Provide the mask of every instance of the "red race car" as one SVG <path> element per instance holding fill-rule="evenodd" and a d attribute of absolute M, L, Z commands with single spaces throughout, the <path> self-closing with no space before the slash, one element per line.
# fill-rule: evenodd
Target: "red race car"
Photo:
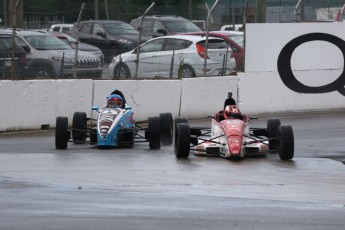
<path fill-rule="evenodd" d="M 177 158 L 188 158 L 191 149 L 195 155 L 218 156 L 232 159 L 237 158 L 244 158 L 248 156 L 266 155 L 270 152 L 278 152 L 281 160 L 291 160 L 294 155 L 294 136 L 292 127 L 290 125 L 282 126 L 279 119 L 267 119 L 267 128 L 249 128 L 249 121 L 256 118 L 251 117 L 246 114 L 241 112 L 234 102 L 224 106 L 225 109 L 214 114 L 212 118 L 211 128 L 207 127 L 190 127 L 187 120 L 183 118 L 175 118 L 175 154 Z"/>

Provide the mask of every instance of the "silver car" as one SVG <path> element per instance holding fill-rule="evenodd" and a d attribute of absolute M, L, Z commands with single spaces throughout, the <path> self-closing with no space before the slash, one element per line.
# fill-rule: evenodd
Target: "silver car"
<path fill-rule="evenodd" d="M 136 48 L 132 51 L 119 55 L 113 58 L 111 63 L 108 69 L 115 79 L 132 78 L 137 70 L 137 77 L 152 78 L 178 78 L 195 77 L 210 76 L 227 75 L 235 72 L 236 63 L 231 49 L 223 39 L 215 38 L 208 39 L 207 52 L 205 47 L 206 39 L 204 36 L 178 35 L 171 36 L 165 36 L 152 39 L 142 45 L 141 44 L 138 66 L 136 61 L 137 53 Z M 206 57 L 206 70 L 205 67 L 205 55 Z"/>
<path fill-rule="evenodd" d="M 93 78 L 101 78 L 103 70 L 100 58 L 91 53 L 83 51 L 78 51 L 77 63 L 75 66 L 75 50 L 55 36 L 34 31 L 18 31 L 16 34 L 16 43 L 26 50 L 27 54 L 26 53 L 27 62 L 25 74 L 27 78 L 66 78 L 74 76 L 76 66 L 77 77 L 80 78 L 86 77 Z M 1 31 L 1 33 L 5 33 L 12 34 L 13 32 L 9 30 L 5 31 L 7 32 Z"/>

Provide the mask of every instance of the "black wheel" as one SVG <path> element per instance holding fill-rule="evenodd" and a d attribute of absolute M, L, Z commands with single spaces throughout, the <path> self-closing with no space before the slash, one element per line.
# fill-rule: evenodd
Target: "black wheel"
<path fill-rule="evenodd" d="M 280 128 L 278 130 L 278 135 L 279 143 L 278 150 L 279 156 L 281 160 L 289 160 L 293 158 L 294 154 L 294 136 L 293 131 L 291 126 L 290 125 L 288 126 L 280 126 Z"/>
<path fill-rule="evenodd" d="M 186 123 L 178 123 L 177 126 L 175 133 L 175 143 L 174 147 L 175 153 L 176 158 L 187 158 L 189 157 L 190 147 L 190 128 L 188 124 Z"/>
<path fill-rule="evenodd" d="M 160 127 L 160 137 L 162 145 L 171 145 L 173 142 L 173 123 L 172 114 L 170 113 L 162 113 L 159 115 Z"/>
<path fill-rule="evenodd" d="M 181 68 L 180 72 L 180 76 L 178 77 L 183 78 L 187 78 L 196 77 L 196 75 L 195 71 L 190 65 L 184 64 Z"/>
<path fill-rule="evenodd" d="M 58 149 L 66 149 L 67 147 L 67 143 L 70 137 L 70 133 L 68 130 L 68 118 L 66 117 L 57 117 L 56 120 L 55 140 L 55 147 Z"/>
<path fill-rule="evenodd" d="M 188 120 L 186 118 L 178 117 L 176 118 L 175 119 L 175 125 L 174 126 L 175 132 L 176 134 L 177 126 L 178 124 L 183 123 L 187 123 L 188 125 Z"/>
<path fill-rule="evenodd" d="M 159 121 L 159 117 L 149 117 L 148 120 L 148 133 L 149 145 L 150 149 L 158 149 L 161 147 L 160 140 L 160 134 Z"/>
<path fill-rule="evenodd" d="M 131 78 L 131 74 L 129 69 L 127 65 L 123 63 L 120 63 L 114 68 L 113 79 L 118 79 L 116 80 L 123 79 L 127 79 Z"/>
<path fill-rule="evenodd" d="M 267 137 L 273 140 L 269 140 L 269 150 L 276 150 L 278 146 L 279 142 L 277 139 L 278 132 L 279 126 L 280 128 L 281 123 L 279 119 L 268 119 L 267 122 Z"/>
<path fill-rule="evenodd" d="M 73 142 L 77 144 L 80 143 L 85 143 L 87 132 L 87 117 L 85 112 L 76 112 L 73 114 L 72 127 L 72 136 Z"/>

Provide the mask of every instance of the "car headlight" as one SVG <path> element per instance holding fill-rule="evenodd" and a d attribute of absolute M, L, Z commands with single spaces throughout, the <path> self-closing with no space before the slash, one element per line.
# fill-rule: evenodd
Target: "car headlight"
<path fill-rule="evenodd" d="M 123 39 L 119 39 L 118 42 L 123 43 L 125 45 L 130 45 L 134 44 L 134 42 L 129 40 Z"/>

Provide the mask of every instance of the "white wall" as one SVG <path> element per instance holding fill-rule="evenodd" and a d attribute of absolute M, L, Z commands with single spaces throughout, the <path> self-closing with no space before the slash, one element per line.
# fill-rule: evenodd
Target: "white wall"
<path fill-rule="evenodd" d="M 13 130 L 36 129 L 40 129 L 41 125 L 48 124 L 55 127 L 56 116 L 60 115 L 65 116 L 72 117 L 74 111 L 90 111 L 93 80 L 37 80 L 35 81 L 0 81 L 0 106 L 2 109 L 0 124 L 0 131 Z"/>

